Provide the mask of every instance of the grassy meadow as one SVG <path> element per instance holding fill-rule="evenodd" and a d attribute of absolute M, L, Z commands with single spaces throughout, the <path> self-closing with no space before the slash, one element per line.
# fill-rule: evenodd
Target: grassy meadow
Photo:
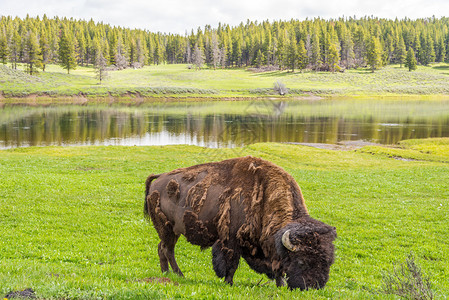
<path fill-rule="evenodd" d="M 48 65 L 45 72 L 41 72 L 35 76 L 31 76 L 20 70 L 13 70 L 8 66 L 0 66 L 0 90 L 4 98 L 33 97 L 37 95 L 55 97 L 81 95 L 90 99 L 105 99 L 109 102 L 111 98 L 158 98 L 162 97 L 189 98 L 226 98 L 269 97 L 275 96 L 272 87 L 277 80 L 283 82 L 290 91 L 288 98 L 317 96 L 324 97 L 387 97 L 391 96 L 412 97 L 440 96 L 449 95 L 448 77 L 449 73 L 449 64 L 439 63 L 428 66 L 419 66 L 417 71 L 410 72 L 405 68 L 398 65 L 389 65 L 373 73 L 368 69 L 355 69 L 340 73 L 318 72 L 308 71 L 302 72 L 276 71 L 257 73 L 242 68 L 236 69 L 219 69 L 215 70 L 206 68 L 199 71 L 190 69 L 184 64 L 148 66 L 141 69 L 130 69 L 108 72 L 108 78 L 99 86 L 93 67 L 85 67 L 79 66 L 69 74 L 58 65 Z"/>
<path fill-rule="evenodd" d="M 395 263 L 401 262 L 411 253 L 415 254 L 416 262 L 430 279 L 437 299 L 449 299 L 449 242 L 449 171 L 449 139 L 405 140 L 395 148 L 366 147 L 356 151 L 333 151 L 293 145 L 271 143 L 257 144 L 237 149 L 206 149 L 194 146 L 134 147 L 40 147 L 20 148 L 0 151 L 0 298 L 10 292 L 32 288 L 39 299 L 162 299 L 171 298 L 220 299 L 397 299 L 392 295 L 379 294 L 383 275 L 392 271 Z M 264 276 L 253 272 L 242 260 L 231 287 L 215 276 L 212 267 L 210 249 L 203 251 L 180 238 L 175 255 L 186 278 L 160 272 L 157 250 L 158 238 L 154 229 L 143 218 L 144 182 L 149 173 L 158 173 L 207 161 L 244 155 L 258 156 L 280 165 L 293 175 L 302 189 L 311 216 L 337 227 L 336 257 L 327 286 L 321 290 L 302 291 L 278 288 Z"/>

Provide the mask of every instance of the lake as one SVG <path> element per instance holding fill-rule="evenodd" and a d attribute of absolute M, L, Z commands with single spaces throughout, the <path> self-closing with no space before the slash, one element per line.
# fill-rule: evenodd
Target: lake
<path fill-rule="evenodd" d="M 449 100 L 306 100 L 290 101 L 268 100 L 248 101 L 174 102 L 133 105 L 106 104 L 98 105 L 57 105 L 35 106 L 4 104 L 0 107 L 0 149 L 19 147 L 59 145 L 65 146 L 82 145 L 158 145 L 181 144 L 197 145 L 214 148 L 223 147 L 236 147 L 261 142 L 325 143 L 332 144 L 344 141 L 356 141 L 360 140 L 383 144 L 394 144 L 403 139 L 438 137 L 449 137 Z"/>

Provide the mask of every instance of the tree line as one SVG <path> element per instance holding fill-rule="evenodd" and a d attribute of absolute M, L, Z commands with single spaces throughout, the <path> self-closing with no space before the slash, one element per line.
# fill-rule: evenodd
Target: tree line
<path fill-rule="evenodd" d="M 307 68 L 312 70 L 333 72 L 351 68 L 370 67 L 373 71 L 391 63 L 409 66 L 410 70 L 416 68 L 416 64 L 425 65 L 434 62 L 447 62 L 449 47 L 449 18 L 399 19 L 394 20 L 371 17 L 357 18 L 353 17 L 326 20 L 319 18 L 302 20 L 253 22 L 248 21 L 237 26 L 231 26 L 219 23 L 218 27 L 213 28 L 209 25 L 182 35 L 178 34 L 156 33 L 146 30 L 117 27 L 98 22 L 55 17 L 49 18 L 45 16 L 35 18 L 29 17 L 23 18 L 4 16 L 0 17 L 0 63 L 10 63 L 12 68 L 17 68 L 17 63 L 24 63 L 28 72 L 33 74 L 40 70 L 44 71 L 47 64 L 58 63 L 69 72 L 79 65 L 84 66 L 91 65 L 116 69 L 139 68 L 145 65 L 186 63 L 199 69 L 205 64 L 213 68 L 252 67 L 256 68 L 301 70 Z"/>

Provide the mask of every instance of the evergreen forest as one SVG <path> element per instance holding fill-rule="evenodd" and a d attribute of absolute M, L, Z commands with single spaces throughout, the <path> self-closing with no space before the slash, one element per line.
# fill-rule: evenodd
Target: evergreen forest
<path fill-rule="evenodd" d="M 189 64 L 193 68 L 200 68 L 206 65 L 212 68 L 252 67 L 262 70 L 288 69 L 293 71 L 305 69 L 335 72 L 353 68 L 368 67 L 374 71 L 388 64 L 408 65 L 410 70 L 416 69 L 416 65 L 427 65 L 433 62 L 448 62 L 449 40 L 449 18 L 402 19 L 391 20 L 372 17 L 356 18 L 343 18 L 326 20 L 319 18 L 302 20 L 253 22 L 248 21 L 237 26 L 231 26 L 220 23 L 216 29 L 208 25 L 183 35 L 117 27 L 98 22 L 55 17 L 27 17 L 23 19 L 16 17 L 0 16 L 0 63 L 9 64 L 13 68 L 17 68 L 17 64 L 24 64 L 30 75 L 45 69 L 46 65 L 57 63 L 69 72 L 79 65 L 106 65 L 112 69 L 139 68 L 145 65 L 162 64 Z"/>

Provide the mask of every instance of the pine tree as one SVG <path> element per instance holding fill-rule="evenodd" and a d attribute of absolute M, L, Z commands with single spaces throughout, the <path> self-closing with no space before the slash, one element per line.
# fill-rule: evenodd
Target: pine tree
<path fill-rule="evenodd" d="M 444 62 L 446 58 L 446 50 L 444 44 L 443 38 L 440 37 L 438 40 L 437 46 L 438 52 L 436 57 L 436 61 L 439 62 Z"/>
<path fill-rule="evenodd" d="M 379 39 L 375 36 L 371 36 L 370 40 L 368 41 L 367 54 L 367 62 L 373 72 L 377 69 L 379 69 L 382 65 L 382 50 Z"/>
<path fill-rule="evenodd" d="M 26 64 L 26 69 L 29 74 L 32 75 L 38 72 L 37 69 L 42 67 L 42 58 L 41 51 L 37 37 L 35 33 L 31 29 L 25 38 L 25 42 L 23 52 L 24 60 Z"/>
<path fill-rule="evenodd" d="M 321 50 L 318 32 L 316 31 L 315 31 L 312 36 L 311 47 L 311 55 L 309 58 L 310 63 L 313 69 L 316 70 L 318 69 L 321 63 Z"/>
<path fill-rule="evenodd" d="M 291 34 L 291 37 L 288 43 L 285 64 L 293 73 L 297 64 L 298 58 L 298 50 L 296 42 L 296 38 L 294 34 Z"/>
<path fill-rule="evenodd" d="M 163 51 L 162 47 L 158 38 L 156 38 L 154 49 L 154 55 L 153 53 L 154 63 L 158 65 L 162 63 L 163 63 Z"/>
<path fill-rule="evenodd" d="M 340 57 L 340 47 L 338 37 L 336 33 L 333 25 L 329 24 L 329 28 L 327 34 L 326 32 L 325 47 L 325 61 L 328 65 L 329 66 L 329 70 L 333 72 L 339 68 L 338 63 L 339 65 Z"/>
<path fill-rule="evenodd" d="M 7 62 L 7 61 L 9 54 L 8 44 L 6 36 L 6 34 L 2 34 L 0 31 L 0 58 L 1 62 L 5 65 Z"/>
<path fill-rule="evenodd" d="M 340 68 L 338 64 L 340 59 L 339 57 L 339 53 L 337 47 L 338 46 L 334 43 L 331 43 L 327 51 L 327 61 L 329 68 L 330 71 L 333 72 L 340 70 Z"/>
<path fill-rule="evenodd" d="M 284 69 L 285 64 L 287 55 L 287 48 L 288 42 L 287 33 L 285 29 L 279 33 L 278 44 L 277 50 L 275 54 L 276 58 L 276 63 L 278 64 L 280 69 Z"/>
<path fill-rule="evenodd" d="M 421 42 L 418 34 L 417 36 L 416 34 L 415 39 L 412 48 L 414 49 L 415 57 L 416 59 L 417 57 L 417 63 L 422 63 L 423 51 L 421 46 Z"/>
<path fill-rule="evenodd" d="M 261 50 L 262 49 L 259 49 L 256 55 L 255 64 L 256 62 L 256 67 L 259 68 L 262 66 L 265 59 L 265 58 Z"/>
<path fill-rule="evenodd" d="M 393 61 L 394 51 L 394 42 L 393 38 L 391 34 L 388 34 L 384 41 L 381 40 L 382 58 L 382 65 L 386 65 L 392 62 Z"/>
<path fill-rule="evenodd" d="M 115 31 L 116 30 L 112 30 L 108 32 L 108 36 L 107 40 L 109 45 L 109 63 L 112 65 L 116 65 L 116 61 L 117 49 L 117 43 L 118 43 L 117 39 L 117 35 Z"/>
<path fill-rule="evenodd" d="M 109 52 L 110 54 L 109 44 L 105 37 L 100 42 L 100 51 L 101 51 L 103 56 L 107 61 L 108 62 L 110 61 Z"/>
<path fill-rule="evenodd" d="M 351 33 L 347 30 L 346 29 L 342 42 L 342 53 L 341 58 L 342 62 L 345 66 L 347 70 L 348 69 L 353 66 L 355 58 L 354 49 L 354 44 Z"/>
<path fill-rule="evenodd" d="M 79 23 L 76 29 L 77 31 L 75 37 L 75 43 L 76 47 L 75 48 L 77 60 L 77 63 L 82 66 L 83 66 L 85 62 L 86 50 L 87 47 L 83 28 Z"/>
<path fill-rule="evenodd" d="M 307 51 L 303 40 L 300 40 L 299 44 L 298 45 L 298 67 L 300 70 L 304 70 L 307 66 L 308 64 L 308 60 Z"/>
<path fill-rule="evenodd" d="M 401 68 L 402 68 L 402 64 L 404 63 L 406 57 L 406 53 L 407 53 L 403 37 L 400 35 L 399 37 L 398 44 L 395 50 L 396 54 L 395 52 L 396 63 L 397 61 L 399 63 Z"/>
<path fill-rule="evenodd" d="M 434 43 L 432 38 L 430 35 L 430 33 L 429 32 L 426 39 L 425 50 L 425 58 L 424 65 L 428 65 L 430 63 L 435 62 L 436 55 L 435 52 Z"/>
<path fill-rule="evenodd" d="M 18 31 L 14 30 L 10 44 L 9 49 L 9 55 L 12 66 L 13 69 L 17 69 L 17 62 L 18 64 L 20 58 L 21 44 L 21 39 L 19 34 Z"/>
<path fill-rule="evenodd" d="M 412 48 L 408 48 L 410 49 L 408 50 L 405 64 L 405 67 L 408 67 L 409 71 L 413 71 L 417 69 L 417 61 L 415 55 L 415 54 Z"/>
<path fill-rule="evenodd" d="M 146 60 L 146 56 L 147 50 L 145 46 L 145 45 L 140 38 L 138 38 L 136 44 L 136 57 L 137 61 L 135 62 L 138 64 L 134 66 L 140 68 L 144 66 Z"/>
<path fill-rule="evenodd" d="M 104 58 L 103 51 L 101 46 L 100 39 L 96 35 L 91 41 L 89 47 L 89 51 L 92 58 L 89 60 L 92 65 L 95 65 L 97 61 L 97 57 L 101 51 Z"/>
<path fill-rule="evenodd" d="M 241 66 L 242 56 L 242 39 L 239 35 L 238 37 L 235 37 L 233 41 L 233 48 L 232 46 L 233 51 L 232 56 L 232 60 L 236 65 L 240 67 Z"/>
<path fill-rule="evenodd" d="M 354 38 L 354 48 L 355 60 L 355 64 L 357 67 L 361 67 L 366 65 L 367 44 L 366 41 L 367 41 L 366 36 L 366 30 L 361 26 L 357 26 L 355 31 Z"/>
<path fill-rule="evenodd" d="M 40 36 L 39 42 L 42 56 L 42 69 L 45 73 L 45 70 L 46 64 L 50 62 L 51 52 L 50 45 L 49 45 L 47 37 L 44 30 L 42 30 Z"/>
<path fill-rule="evenodd" d="M 65 25 L 62 29 L 59 44 L 59 63 L 62 67 L 62 68 L 67 70 L 69 75 L 70 71 L 76 69 L 76 60 L 75 45 L 72 33 L 66 29 Z"/>

